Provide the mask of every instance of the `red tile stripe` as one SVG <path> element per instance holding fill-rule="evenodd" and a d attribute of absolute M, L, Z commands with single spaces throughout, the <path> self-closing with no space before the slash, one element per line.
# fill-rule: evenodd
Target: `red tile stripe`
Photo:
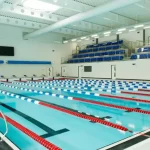
<path fill-rule="evenodd" d="M 90 103 L 99 105 L 104 106 L 115 108 L 124 110 L 129 111 L 141 113 L 148 114 L 150 114 L 150 111 L 140 110 L 138 110 L 136 109 L 123 106 L 113 105 L 115 104 L 109 104 L 101 102 L 93 101 L 89 100 L 85 100 L 78 98 L 73 98 L 73 100 L 77 100 L 78 101 Z"/>
<path fill-rule="evenodd" d="M 121 96 L 117 96 L 105 94 L 100 94 L 100 96 L 102 96 L 112 98 L 121 99 L 131 101 L 133 101 L 145 103 L 150 103 L 150 100 L 145 100 L 134 98 L 125 97 Z"/>
<path fill-rule="evenodd" d="M 57 106 L 53 106 L 53 105 L 42 102 L 39 102 L 39 104 L 53 109 L 66 113 L 77 117 L 89 120 L 95 122 L 108 126 L 121 130 L 126 131 L 133 132 L 129 130 L 125 127 L 112 123 L 109 122 L 101 119 L 97 118 L 87 115 L 76 112 L 71 111 Z"/>
<path fill-rule="evenodd" d="M 13 120 L 7 116 L 5 116 L 8 123 L 9 123 L 15 127 L 20 130 L 27 135 L 42 145 L 49 150 L 62 150 L 62 149 L 56 146 L 43 138 L 39 136 L 35 133 L 25 127 Z M 2 115 L 0 114 L 1 119 L 2 117 Z"/>

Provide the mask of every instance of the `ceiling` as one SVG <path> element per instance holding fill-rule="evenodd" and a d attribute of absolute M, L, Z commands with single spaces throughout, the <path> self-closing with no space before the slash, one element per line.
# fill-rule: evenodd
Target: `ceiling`
<path fill-rule="evenodd" d="M 101 5 L 101 6 L 107 3 L 113 2 L 115 0 L 40 0 L 42 1 L 57 5 L 61 7 L 60 9 L 54 12 L 46 11 L 34 10 L 36 9 L 28 8 L 23 6 L 23 2 L 27 0 L 0 0 L 0 23 L 2 24 L 6 24 L 20 27 L 34 29 L 35 31 L 46 27 L 60 21 L 78 14 L 84 12 L 88 11 L 96 7 Z M 57 33 L 66 40 L 93 34 L 102 32 L 115 29 L 142 23 L 150 21 L 150 0 L 141 0 L 141 1 L 125 7 L 117 9 L 113 11 L 109 12 L 96 16 L 93 17 L 86 20 L 82 21 L 54 30 L 53 32 L 57 34 Z"/>

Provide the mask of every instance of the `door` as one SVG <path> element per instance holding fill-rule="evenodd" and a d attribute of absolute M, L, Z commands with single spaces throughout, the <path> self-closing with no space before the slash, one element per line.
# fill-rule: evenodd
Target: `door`
<path fill-rule="evenodd" d="M 82 78 L 83 72 L 83 66 L 78 66 L 78 78 Z"/>
<path fill-rule="evenodd" d="M 115 65 L 111 65 L 111 77 L 114 81 L 116 78 L 116 66 Z"/>
<path fill-rule="evenodd" d="M 61 68 L 61 75 L 62 77 L 66 77 L 67 75 L 67 67 L 63 66 Z"/>

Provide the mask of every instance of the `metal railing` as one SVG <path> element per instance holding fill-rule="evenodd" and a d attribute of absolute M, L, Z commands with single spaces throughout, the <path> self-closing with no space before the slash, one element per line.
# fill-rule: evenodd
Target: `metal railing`
<path fill-rule="evenodd" d="M 2 142 L 8 132 L 8 126 L 5 116 L 0 109 L 0 114 L 1 114 L 4 120 L 6 128 L 6 130 L 2 137 L 1 136 L 0 142 Z"/>

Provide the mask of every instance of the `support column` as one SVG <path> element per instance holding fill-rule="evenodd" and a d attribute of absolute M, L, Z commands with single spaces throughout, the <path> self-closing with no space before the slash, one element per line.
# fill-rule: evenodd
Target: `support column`
<path fill-rule="evenodd" d="M 145 33 L 145 29 L 143 29 L 143 45 L 144 47 L 146 43 L 145 39 L 146 39 Z"/>
<path fill-rule="evenodd" d="M 98 44 L 99 40 L 100 39 L 96 38 L 96 44 Z"/>
<path fill-rule="evenodd" d="M 117 37 L 117 41 L 119 41 L 120 38 L 119 35 L 118 33 L 116 39 Z"/>

